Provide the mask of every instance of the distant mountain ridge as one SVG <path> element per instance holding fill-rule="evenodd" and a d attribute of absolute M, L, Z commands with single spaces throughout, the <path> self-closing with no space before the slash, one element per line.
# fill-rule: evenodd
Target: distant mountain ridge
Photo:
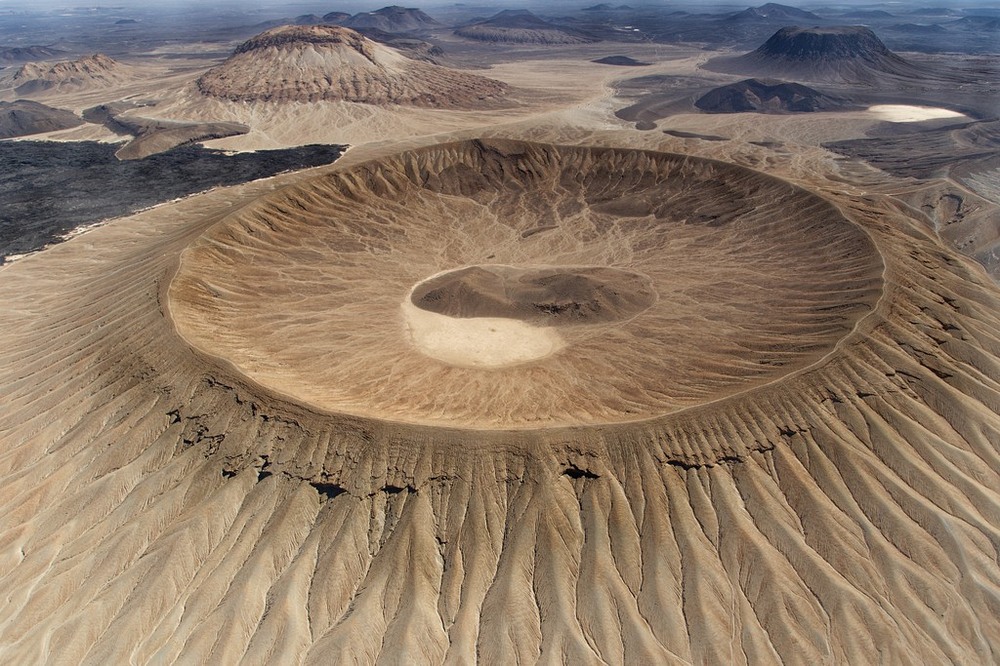
<path fill-rule="evenodd" d="M 410 32 L 440 27 L 440 23 L 418 8 L 406 8 L 399 6 L 388 6 L 371 12 L 359 13 L 342 20 L 339 24 L 353 29 L 364 28 L 371 28 L 390 33 Z"/>
<path fill-rule="evenodd" d="M 61 50 L 50 47 L 37 45 L 22 47 L 12 47 L 0 48 L 0 63 L 10 63 L 25 62 L 51 59 L 65 55 L 66 52 Z"/>
<path fill-rule="evenodd" d="M 590 35 L 574 29 L 560 26 L 540 18 L 528 10 L 503 10 L 490 18 L 455 30 L 455 34 L 470 39 L 490 42 L 536 44 L 573 44 L 599 41 Z"/>
<path fill-rule="evenodd" d="M 104 87 L 120 83 L 128 79 L 130 75 L 130 68 L 104 54 L 97 53 L 71 61 L 38 64 L 30 63 L 19 68 L 12 79 L 16 92 L 21 95 L 42 92 L 53 89 L 83 89 L 93 87 Z"/>
<path fill-rule="evenodd" d="M 756 7 L 750 7 L 729 17 L 729 20 L 756 20 L 779 21 L 792 20 L 796 21 L 805 20 L 820 20 L 820 17 L 813 13 L 795 7 L 774 3 L 769 3 Z"/>

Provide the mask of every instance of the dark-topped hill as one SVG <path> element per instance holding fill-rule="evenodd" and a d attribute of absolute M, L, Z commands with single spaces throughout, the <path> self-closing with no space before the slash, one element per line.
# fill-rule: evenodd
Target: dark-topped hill
<path fill-rule="evenodd" d="M 696 107 L 708 113 L 738 113 L 745 112 L 768 113 L 794 113 L 836 110 L 845 107 L 844 102 L 814 89 L 797 83 L 770 80 L 749 79 L 713 89 L 694 102 Z"/>
<path fill-rule="evenodd" d="M 424 30 L 440 27 L 442 25 L 418 8 L 406 8 L 399 6 L 388 6 L 371 12 L 365 12 L 356 14 L 339 22 L 342 25 L 356 29 L 377 29 L 389 33 L 400 33 Z"/>
<path fill-rule="evenodd" d="M 35 45 L 23 47 L 10 47 L 0 48 L 0 63 L 13 63 L 26 62 L 50 59 L 64 55 L 67 52 L 50 47 Z"/>
<path fill-rule="evenodd" d="M 634 8 L 625 4 L 615 6 L 608 3 L 601 3 L 584 8 L 582 11 L 600 12 L 613 11 L 628 11 Z"/>
<path fill-rule="evenodd" d="M 916 78 L 927 74 L 922 69 L 891 52 L 870 29 L 860 26 L 838 26 L 834 27 L 787 27 L 779 30 L 756 50 L 738 57 L 714 59 L 705 65 L 707 70 L 772 78 L 844 83 L 875 83 L 885 76 Z"/>
<path fill-rule="evenodd" d="M 729 21 L 785 21 L 820 20 L 820 17 L 813 13 L 790 6 L 783 5 L 776 3 L 768 3 L 757 7 L 750 7 L 729 17 Z"/>
<path fill-rule="evenodd" d="M 993 16 L 969 16 L 944 24 L 949 28 L 954 28 L 964 30 L 994 32 L 1000 31 L 1000 18 Z"/>
<path fill-rule="evenodd" d="M 291 24 L 296 25 L 301 25 L 305 26 L 312 25 L 316 25 L 324 23 L 323 17 L 313 14 L 304 14 L 296 17 L 291 21 Z"/>
<path fill-rule="evenodd" d="M 493 42 L 532 44 L 570 44 L 599 41 L 592 36 L 575 29 L 560 26 L 540 18 L 527 10 L 505 10 L 484 21 L 461 27 L 455 30 L 455 34 L 470 39 Z"/>

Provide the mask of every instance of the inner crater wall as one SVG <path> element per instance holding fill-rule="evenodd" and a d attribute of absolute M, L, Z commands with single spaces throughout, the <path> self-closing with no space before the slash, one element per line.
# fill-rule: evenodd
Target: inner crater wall
<path fill-rule="evenodd" d="M 823 199 L 782 181 L 743 168 L 696 158 L 626 149 L 576 148 L 509 141 L 468 141 L 431 147 L 371 162 L 276 193 L 214 226 L 185 251 L 169 291 L 169 308 L 179 333 L 198 349 L 229 362 L 250 379 L 319 411 L 387 422 L 485 430 L 531 430 L 644 421 L 743 392 L 802 369 L 829 353 L 873 307 L 881 291 L 882 260 L 868 234 Z M 407 316 L 402 305 L 427 278 L 470 267 L 506 267 L 464 274 L 447 287 L 461 309 L 428 323 Z M 525 320 L 529 326 L 490 326 L 481 316 Z M 487 284 L 499 271 L 511 273 L 501 287 Z M 466 337 L 468 350 L 448 352 Z M 564 316 L 566 307 L 590 316 Z"/>

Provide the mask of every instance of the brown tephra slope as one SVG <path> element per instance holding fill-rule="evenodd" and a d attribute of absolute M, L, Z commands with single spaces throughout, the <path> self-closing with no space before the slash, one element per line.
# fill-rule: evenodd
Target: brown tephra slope
<path fill-rule="evenodd" d="M 99 53 L 72 61 L 66 61 L 53 64 L 38 64 L 30 63 L 22 66 L 15 74 L 12 81 L 18 94 L 28 94 L 54 90 L 79 90 L 92 88 L 113 86 L 128 80 L 131 75 L 129 67 L 103 54 Z"/>
<path fill-rule="evenodd" d="M 12 102 L 0 102 L 0 138 L 7 138 L 30 135 L 75 127 L 83 123 L 82 119 L 71 111 L 50 107 L 36 102 L 25 100 L 19 100 Z"/>
<path fill-rule="evenodd" d="M 236 190 L 196 198 L 101 229 L 0 270 L 0 384 L 4 390 L 0 421 L 0 661 L 7 663 L 259 663 L 471 663 L 840 664 L 997 663 L 1000 643 L 1000 292 L 973 262 L 948 249 L 907 209 L 877 195 L 854 196 L 830 187 L 836 206 L 778 180 L 712 161 L 647 153 L 507 145 L 452 145 L 381 161 L 274 194 L 245 210 Z M 539 219 L 498 219 L 478 244 L 439 242 L 437 257 L 460 259 L 488 243 L 510 256 L 550 243 L 549 261 L 581 262 L 558 248 L 583 248 L 590 264 L 629 264 L 624 242 L 649 256 L 719 248 L 702 270 L 787 270 L 808 279 L 774 287 L 775 307 L 790 324 L 772 336 L 773 353 L 787 357 L 818 321 L 852 321 L 808 367 L 742 383 L 743 392 L 640 422 L 521 430 L 418 427 L 313 409 L 251 381 L 224 361 L 194 350 L 173 329 L 168 283 L 193 240 L 220 260 L 199 288 L 219 309 L 250 302 L 262 283 L 281 307 L 243 315 L 244 329 L 273 332 L 281 343 L 267 354 L 298 347 L 300 367 L 341 366 L 353 358 L 316 358 L 309 347 L 330 335 L 319 320 L 312 339 L 280 334 L 287 325 L 309 326 L 308 316 L 350 319 L 377 305 L 366 296 L 385 292 L 383 273 L 309 286 L 311 275 L 288 270 L 345 254 L 375 269 L 407 249 L 406 212 L 391 196 L 404 188 L 426 197 L 418 206 L 457 226 L 503 190 L 560 215 L 560 228 L 517 239 Z M 663 218 L 642 209 L 586 236 L 572 218 L 585 199 L 555 197 L 557 187 L 577 188 L 578 166 L 630 166 L 622 191 L 655 193 L 654 180 L 687 173 L 688 195 L 650 198 Z M 766 238 L 698 217 L 698 206 L 724 206 L 727 182 L 737 191 L 786 202 L 756 221 L 773 227 Z M 673 297 L 735 310 L 729 319 L 677 318 L 674 329 L 718 330 L 737 323 L 746 285 L 719 281 Z M 502 384 L 505 369 L 480 372 L 450 397 L 492 399 L 487 387 Z M 327 298 L 333 287 L 356 296 L 339 313 L 309 309 L 308 298 Z M 271 265 L 250 285 L 228 278 L 257 257 Z M 403 335 L 401 322 L 385 313 L 363 336 Z M 599 374 L 577 375 L 583 387 L 630 371 L 605 362 Z M 415 166 L 426 167 L 449 193 L 436 196 L 416 179 Z M 595 329 L 613 349 L 617 331 L 633 332 L 653 308 L 614 330 Z M 706 355 L 691 382 L 732 370 Z M 328 196 L 345 197 L 336 221 L 315 214 Z M 327 246 L 329 225 L 368 243 Z M 602 205 L 603 175 L 586 185 L 590 206 Z M 424 277 L 398 260 L 388 282 Z M 411 378 L 390 372 L 379 379 L 388 390 Z M 518 187 L 533 171 L 549 189 Z M 790 299 L 781 289 L 804 289 L 808 299 Z M 663 234 L 656 251 L 637 241 Z M 485 182 L 474 169 L 485 161 L 492 166 Z M 681 244 L 685 234 L 699 234 L 704 243 Z M 852 315 L 831 303 L 860 303 Z"/>
<path fill-rule="evenodd" d="M 396 50 L 372 41 L 347 28 L 332 26 L 285 26 L 264 32 L 241 45 L 227 61 L 199 78 L 197 84 L 203 94 L 238 101 L 312 102 L 322 100 L 384 105 L 394 104 L 442 108 L 474 108 L 502 97 L 508 87 L 498 81 L 407 58 Z"/>

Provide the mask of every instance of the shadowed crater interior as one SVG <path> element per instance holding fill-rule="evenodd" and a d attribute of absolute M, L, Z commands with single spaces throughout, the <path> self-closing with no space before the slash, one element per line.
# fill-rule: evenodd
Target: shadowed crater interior
<path fill-rule="evenodd" d="M 510 318 L 543 325 L 570 325 L 604 323 L 625 320 L 649 308 L 656 301 L 656 293 L 649 277 L 634 272 L 605 267 L 558 268 L 487 265 L 466 267 L 435 276 L 417 286 L 411 296 L 413 304 L 424 310 L 459 318 L 490 317 Z"/>

